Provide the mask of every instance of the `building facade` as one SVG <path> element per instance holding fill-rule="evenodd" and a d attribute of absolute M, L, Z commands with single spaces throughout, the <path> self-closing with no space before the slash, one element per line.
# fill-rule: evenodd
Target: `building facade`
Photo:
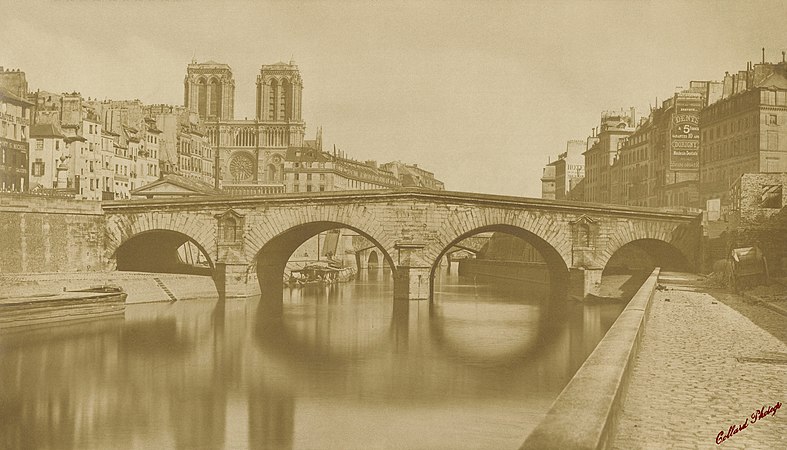
<path fill-rule="evenodd" d="M 400 180 L 402 187 L 411 187 L 432 190 L 445 190 L 444 183 L 435 177 L 434 173 L 426 170 L 420 167 L 416 164 L 409 164 L 398 161 L 393 161 L 379 165 L 379 167 L 382 171 L 391 173 Z M 376 166 L 375 161 L 366 161 L 367 165 Z"/>
<path fill-rule="evenodd" d="M 0 158 L 0 191 L 24 191 L 28 189 L 29 180 L 28 136 L 31 123 L 31 110 L 32 104 L 26 99 L 27 91 L 27 84 L 25 73 L 17 69 L 15 70 L 5 69 L 0 65 Z"/>
<path fill-rule="evenodd" d="M 568 199 L 568 193 L 585 177 L 585 167 L 583 154 L 587 149 L 585 140 L 569 140 L 566 145 L 566 151 L 558 155 L 556 160 L 547 165 L 555 168 L 550 171 L 555 173 L 547 174 L 546 168 L 542 180 L 542 198 L 553 198 L 559 200 L 563 200 Z M 553 189 L 554 193 L 551 197 L 545 197 L 543 187 L 545 182 L 544 177 L 547 177 L 547 183 L 549 183 L 549 177 L 553 178 L 554 185 Z M 547 184 L 546 189 L 552 189 L 552 186 Z"/>
<path fill-rule="evenodd" d="M 29 140 L 29 185 L 31 190 L 42 189 L 57 189 L 57 167 L 61 162 L 60 157 L 69 157 L 64 135 L 55 124 L 45 123 L 31 126 Z"/>
<path fill-rule="evenodd" d="M 632 134 L 628 138 L 621 142 L 610 172 L 612 176 L 614 189 L 610 195 L 613 203 L 637 206 L 655 206 L 655 159 L 655 142 L 659 136 L 657 122 L 660 113 L 654 110 L 647 119 L 641 121 Z"/>
<path fill-rule="evenodd" d="M 541 198 L 546 199 L 550 199 L 552 200 L 556 199 L 556 169 L 553 164 L 549 164 L 543 168 L 541 180 L 541 184 L 542 186 L 541 191 L 542 193 Z"/>
<path fill-rule="evenodd" d="M 636 113 L 634 108 L 630 108 L 628 113 L 623 110 L 616 112 L 602 112 L 598 135 L 594 134 L 595 142 L 588 150 L 584 152 L 585 162 L 584 195 L 585 201 L 600 203 L 610 203 L 613 184 L 613 180 L 611 176 L 611 169 L 621 141 L 633 133 L 636 122 Z"/>
<path fill-rule="evenodd" d="M 387 189 L 401 187 L 403 182 L 392 172 L 381 168 L 373 161 L 361 162 L 323 152 L 319 138 L 317 146 L 299 147 L 293 147 L 287 150 L 284 166 L 284 183 L 287 192 L 320 192 L 327 191 Z"/>
<path fill-rule="evenodd" d="M 704 206 L 708 202 L 719 201 L 723 215 L 730 211 L 730 188 L 743 173 L 770 173 L 787 172 L 787 63 L 783 62 L 777 64 L 763 63 L 750 66 L 736 75 L 725 74 L 721 99 L 711 104 L 700 113 L 699 125 L 701 137 L 700 150 L 700 199 Z"/>

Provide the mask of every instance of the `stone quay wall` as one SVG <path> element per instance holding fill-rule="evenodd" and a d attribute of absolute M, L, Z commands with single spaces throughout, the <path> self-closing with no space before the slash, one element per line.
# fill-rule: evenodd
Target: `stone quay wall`
<path fill-rule="evenodd" d="M 2 252 L 0 259 L 0 273 L 51 272 L 86 272 L 105 271 L 111 269 L 105 257 L 105 218 L 99 202 L 32 195 L 1 193 L 0 198 L 0 248 Z"/>
<path fill-rule="evenodd" d="M 528 437 L 519 449 L 523 450 L 592 449 L 607 448 L 612 435 L 615 421 L 623 393 L 629 380 L 634 359 L 638 351 L 648 310 L 659 279 L 660 269 L 656 268 L 640 288 L 598 345 L 555 401 L 545 417 Z"/>

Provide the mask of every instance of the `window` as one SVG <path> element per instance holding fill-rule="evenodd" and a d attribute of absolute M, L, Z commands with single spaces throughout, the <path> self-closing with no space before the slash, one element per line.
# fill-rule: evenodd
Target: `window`
<path fill-rule="evenodd" d="M 768 117 L 768 125 L 778 125 L 777 120 L 777 115 L 773 114 L 769 114 Z"/>
<path fill-rule="evenodd" d="M 310 184 L 306 186 L 306 188 L 307 192 L 311 192 L 312 190 L 312 184 L 311 186 Z"/>
<path fill-rule="evenodd" d="M 32 166 L 32 175 L 38 177 L 43 176 L 45 172 L 45 163 L 40 159 L 36 159 Z"/>
<path fill-rule="evenodd" d="M 768 131 L 767 134 L 767 149 L 770 151 L 774 151 L 778 150 L 778 133 L 775 131 Z"/>
<path fill-rule="evenodd" d="M 44 140 L 42 139 L 37 139 L 36 142 L 36 150 L 43 150 L 44 146 Z"/>

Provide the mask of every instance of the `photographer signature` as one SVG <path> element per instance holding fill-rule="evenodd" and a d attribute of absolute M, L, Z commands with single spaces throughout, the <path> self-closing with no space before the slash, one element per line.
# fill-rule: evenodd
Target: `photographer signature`
<path fill-rule="evenodd" d="M 782 405 L 781 402 L 777 402 L 774 406 L 764 406 L 758 410 L 756 410 L 748 417 L 745 420 L 742 424 L 735 424 L 730 426 L 726 433 L 724 430 L 720 431 L 715 440 L 716 444 L 720 444 L 739 432 L 745 429 L 751 424 L 753 424 L 762 419 L 770 415 L 775 415 Z"/>

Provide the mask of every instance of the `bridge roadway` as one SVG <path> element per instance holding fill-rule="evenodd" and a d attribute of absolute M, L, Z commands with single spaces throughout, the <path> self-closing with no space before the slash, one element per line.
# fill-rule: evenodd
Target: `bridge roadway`
<path fill-rule="evenodd" d="M 195 197 L 104 202 L 106 259 L 119 270 L 175 272 L 182 271 L 176 249 L 190 239 L 210 260 L 203 273 L 212 275 L 221 294 L 228 296 L 246 296 L 260 293 L 274 303 L 281 300 L 282 276 L 287 260 L 298 246 L 317 233 L 338 228 L 352 229 L 373 243 L 391 268 L 394 278 L 394 299 L 431 299 L 433 279 L 441 258 L 462 240 L 482 232 L 499 231 L 523 238 L 541 252 L 549 268 L 551 285 L 583 297 L 597 292 L 603 269 L 616 252 L 627 245 L 635 245 L 666 265 L 678 263 L 683 270 L 695 268 L 699 259 L 700 218 L 697 214 L 642 208 L 447 191 L 403 190 L 354 191 L 273 195 L 261 197 Z"/>

